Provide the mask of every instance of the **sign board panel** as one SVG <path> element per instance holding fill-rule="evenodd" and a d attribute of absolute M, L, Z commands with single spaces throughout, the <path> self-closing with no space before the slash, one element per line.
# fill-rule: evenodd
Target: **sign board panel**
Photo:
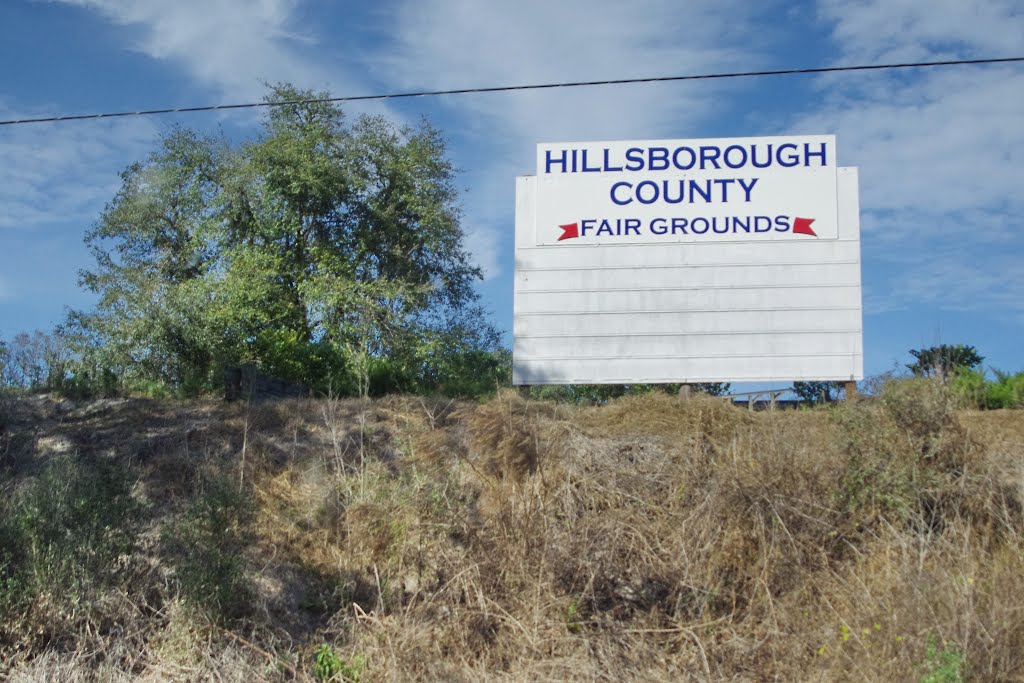
<path fill-rule="evenodd" d="M 538 175 L 517 179 L 513 380 L 514 384 L 713 382 L 862 379 L 863 367 L 858 193 L 856 169 L 836 167 L 833 136 L 799 137 L 549 144 L 538 146 Z"/>
<path fill-rule="evenodd" d="M 836 207 L 836 157 L 834 136 L 798 136 L 790 137 L 544 144 L 537 146 L 537 244 L 545 245 L 570 240 L 575 244 L 647 243 L 800 239 L 835 239 L 838 233 Z"/>

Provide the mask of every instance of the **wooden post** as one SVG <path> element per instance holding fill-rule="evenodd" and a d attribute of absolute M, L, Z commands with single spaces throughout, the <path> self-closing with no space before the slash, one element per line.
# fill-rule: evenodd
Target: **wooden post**
<path fill-rule="evenodd" d="M 845 400 L 849 401 L 857 397 L 857 387 L 855 381 L 847 381 L 845 384 Z"/>
<path fill-rule="evenodd" d="M 524 400 L 528 401 L 530 397 L 530 385 L 519 385 L 517 388 L 520 397 Z"/>
<path fill-rule="evenodd" d="M 692 388 L 690 384 L 681 384 L 679 389 L 678 396 L 679 400 L 684 401 L 690 399 L 692 394 Z"/>

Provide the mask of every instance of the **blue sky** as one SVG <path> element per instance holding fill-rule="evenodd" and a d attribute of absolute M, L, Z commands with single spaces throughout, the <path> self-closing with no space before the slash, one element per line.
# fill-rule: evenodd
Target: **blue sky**
<path fill-rule="evenodd" d="M 3 0 L 0 9 L 0 119 L 260 100 L 266 81 L 285 81 L 342 95 L 544 82 L 645 77 L 740 70 L 1024 55 L 1024 7 L 1018 0 L 820 0 L 816 2 L 532 0 L 384 0 L 374 3 L 309 0 Z M 1024 324 L 1024 64 L 639 85 L 400 100 L 347 106 L 348 113 L 382 113 L 402 123 L 425 116 L 446 133 L 460 175 L 468 246 L 488 276 L 480 289 L 498 327 L 511 331 L 514 176 L 532 173 L 537 142 L 835 133 L 840 164 L 860 167 L 866 373 L 872 376 L 909 360 L 907 349 L 942 343 L 971 343 L 998 369 L 1024 370 L 1020 344 Z M 235 112 L 0 127 L 0 337 L 59 323 L 66 308 L 91 305 L 76 284 L 78 269 L 92 265 L 81 238 L 119 186 L 118 171 L 147 154 L 158 134 L 176 124 L 238 137 L 254 134 L 259 113 Z"/>

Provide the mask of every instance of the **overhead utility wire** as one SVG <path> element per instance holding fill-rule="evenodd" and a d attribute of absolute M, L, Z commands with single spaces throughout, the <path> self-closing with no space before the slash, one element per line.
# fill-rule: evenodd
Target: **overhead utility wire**
<path fill-rule="evenodd" d="M 365 101 L 469 94 L 632 84 L 806 74 L 936 67 L 1024 62 L 1024 57 L 965 60 L 842 66 L 687 75 L 536 84 L 487 87 L 370 95 L 348 96 L 250 103 L 185 107 L 106 113 L 43 117 L 0 121 L 0 126 L 110 118 L 143 116 L 307 104 Z"/>

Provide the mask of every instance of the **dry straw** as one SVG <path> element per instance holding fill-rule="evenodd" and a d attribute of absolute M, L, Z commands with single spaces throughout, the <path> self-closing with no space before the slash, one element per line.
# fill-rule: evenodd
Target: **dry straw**
<path fill-rule="evenodd" d="M 686 401 L 655 394 L 581 408 L 525 400 L 511 391 L 479 404 L 400 397 L 377 401 L 291 400 L 252 406 L 131 402 L 92 407 L 18 402 L 5 420 L 4 519 L 25 515 L 24 497 L 59 443 L 72 453 L 119 464 L 133 482 L 139 532 L 118 573 L 96 578 L 77 603 L 66 595 L 33 593 L 33 566 L 17 549 L 24 538 L 8 524 L 0 571 L 7 610 L 0 621 L 0 674 L 15 680 L 315 680 L 314 654 L 326 646 L 350 677 L 365 681 L 592 680 L 886 680 L 1018 680 L 1024 677 L 1024 422 L 1017 413 L 958 412 L 943 388 L 928 381 L 888 383 L 876 398 L 809 412 L 751 413 L 711 398 Z M 250 599 L 229 615 L 189 608 L 177 586 L 181 559 L 158 542 L 164 530 L 196 519 L 206 482 L 225 476 L 254 506 L 244 525 L 244 577 Z M 24 611 L 41 600 L 54 609 Z"/>

